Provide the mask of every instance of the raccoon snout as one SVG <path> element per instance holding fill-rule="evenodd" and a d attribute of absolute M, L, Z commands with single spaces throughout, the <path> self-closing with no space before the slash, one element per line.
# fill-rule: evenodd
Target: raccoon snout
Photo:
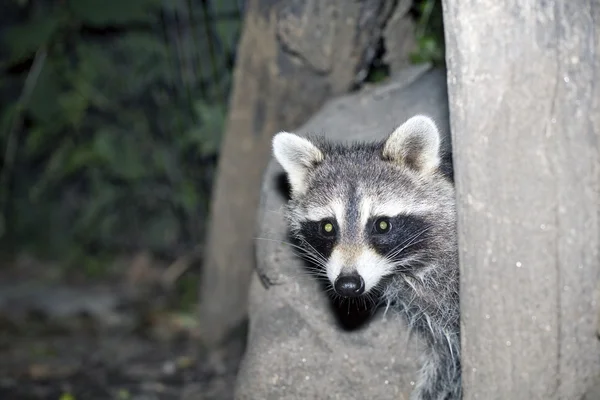
<path fill-rule="evenodd" d="M 351 274 L 349 275 L 341 275 L 335 280 L 334 287 L 335 291 L 340 295 L 346 297 L 355 297 L 359 296 L 363 294 L 365 289 L 365 283 L 363 279 L 360 275 L 356 274 Z"/>

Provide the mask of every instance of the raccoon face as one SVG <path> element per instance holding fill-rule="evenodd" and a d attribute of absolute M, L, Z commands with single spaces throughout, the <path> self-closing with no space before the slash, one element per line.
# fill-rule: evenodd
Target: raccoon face
<path fill-rule="evenodd" d="M 373 143 L 355 143 L 347 145 L 337 145 L 321 139 L 309 139 L 285 132 L 278 133 L 273 140 L 274 155 L 285 171 L 291 187 L 291 198 L 285 212 L 292 236 L 298 239 L 310 258 L 323 269 L 337 294 L 346 297 L 356 297 L 370 292 L 378 287 L 382 289 L 387 277 L 402 276 L 406 281 L 423 282 L 427 273 L 444 266 L 446 257 L 456 248 L 454 190 L 451 181 L 441 172 L 440 135 L 435 123 L 426 116 L 415 116 L 397 128 L 385 141 Z"/>

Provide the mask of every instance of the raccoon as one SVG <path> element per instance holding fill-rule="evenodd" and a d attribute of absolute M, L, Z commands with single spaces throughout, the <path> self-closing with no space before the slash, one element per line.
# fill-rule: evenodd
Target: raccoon
<path fill-rule="evenodd" d="M 368 143 L 335 144 L 322 138 L 306 138 L 282 131 L 273 137 L 273 154 L 286 173 L 291 191 L 285 214 L 291 237 L 295 239 L 324 275 L 337 295 L 346 298 L 376 297 L 379 305 L 400 311 L 410 327 L 425 343 L 422 365 L 411 400 L 459 400 L 462 394 L 461 381 L 459 316 L 459 277 L 455 207 L 455 197 L 450 154 L 443 151 L 440 132 L 432 118 L 418 114 L 397 127 L 385 140 Z"/>

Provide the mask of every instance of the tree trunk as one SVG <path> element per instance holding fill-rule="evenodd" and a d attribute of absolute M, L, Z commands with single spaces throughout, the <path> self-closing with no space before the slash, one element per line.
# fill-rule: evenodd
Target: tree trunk
<path fill-rule="evenodd" d="M 458 203 L 458 219 L 461 266 L 461 298 L 464 399 L 580 399 L 600 369 L 600 343 L 596 336 L 599 300 L 597 290 L 600 274 L 600 84 L 600 0 L 562 1 L 511 0 L 503 3 L 491 0 L 445 1 L 444 6 L 450 107 Z"/>
<path fill-rule="evenodd" d="M 253 251 L 256 213 L 263 171 L 270 157 L 270 141 L 273 134 L 280 130 L 292 130 L 300 125 L 330 97 L 347 91 L 363 78 L 381 37 L 383 26 L 395 7 L 405 7 L 407 1 L 379 0 L 364 2 L 305 0 L 251 0 L 248 4 L 244 27 L 239 48 L 229 115 L 220 157 L 219 170 L 214 190 L 203 278 L 200 290 L 200 315 L 203 327 L 203 336 L 209 345 L 220 341 L 228 331 L 239 326 L 247 315 L 247 293 L 254 261 Z"/>

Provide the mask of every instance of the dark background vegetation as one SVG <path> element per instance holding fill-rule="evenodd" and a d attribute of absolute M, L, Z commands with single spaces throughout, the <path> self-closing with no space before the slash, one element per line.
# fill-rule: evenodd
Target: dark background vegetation
<path fill-rule="evenodd" d="M 182 259 L 193 252 L 201 255 L 211 190 L 228 103 L 237 42 L 243 20 L 244 0 L 5 0 L 0 15 L 0 278 L 8 278 L 8 271 L 16 265 L 27 264 L 29 273 L 37 278 L 52 275 L 52 282 L 108 280 L 138 267 L 140 259 L 153 260 L 165 267 L 161 276 L 164 284 L 165 270 L 174 289 L 176 309 L 190 311 L 196 297 L 198 268 L 180 268 Z M 414 1 L 413 14 L 417 24 L 418 49 L 412 56 L 414 62 L 444 63 L 441 5 L 437 0 Z M 368 79 L 376 82 L 386 77 L 385 67 L 376 59 Z M 12 333 L 31 332 L 30 326 L 16 327 L 11 323 Z M 1 337 L 0 346 L 13 347 L 12 337 Z"/>
<path fill-rule="evenodd" d="M 2 159 L 0 210 L 0 239 L 5 250 L 30 252 L 40 257 L 61 260 L 65 266 L 91 268 L 107 255 L 144 249 L 163 257 L 174 257 L 200 241 L 208 205 L 207 201 L 225 115 L 236 43 L 241 23 L 241 5 L 235 0 L 213 2 L 142 0 L 115 1 L 111 0 L 26 1 L 10 0 L 0 16 L 2 26 L 0 100 Z"/>

